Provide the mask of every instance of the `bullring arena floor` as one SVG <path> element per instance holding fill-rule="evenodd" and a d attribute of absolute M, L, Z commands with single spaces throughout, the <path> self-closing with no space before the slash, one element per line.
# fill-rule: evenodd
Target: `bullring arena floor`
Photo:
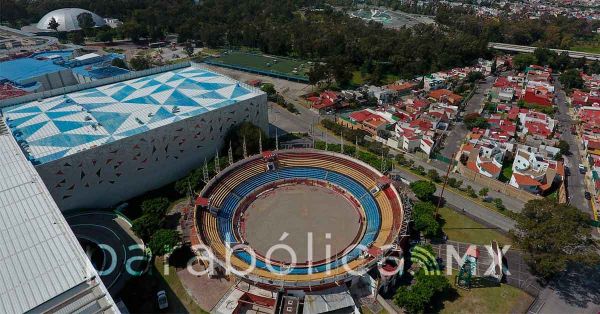
<path fill-rule="evenodd" d="M 398 192 L 380 172 L 368 165 L 345 155 L 309 149 L 293 149 L 254 155 L 229 166 L 208 182 L 199 196 L 192 233 L 195 243 L 204 244 L 211 250 L 202 254 L 216 257 L 216 262 L 225 270 L 234 272 L 248 282 L 265 287 L 284 287 L 299 289 L 317 289 L 335 286 L 371 269 L 387 254 L 398 247 L 398 235 L 402 224 L 403 210 Z M 308 246 L 308 232 L 313 234 L 312 259 Z M 297 258 L 294 262 L 289 254 L 282 246 L 288 247 L 296 253 Z"/>
<path fill-rule="evenodd" d="M 293 249 L 299 263 L 306 263 L 309 259 L 309 245 L 312 249 L 312 260 L 318 261 L 327 259 L 349 247 L 355 240 L 361 228 L 361 222 L 358 209 L 347 199 L 339 193 L 327 188 L 302 184 L 295 184 L 279 187 L 265 192 L 249 205 L 244 214 L 245 222 L 245 238 L 249 245 L 258 253 L 265 256 L 269 249 L 279 243 L 287 245 Z M 291 263 L 291 256 L 286 250 L 279 249 L 270 254 L 271 259 L 286 263 Z M 312 241 L 309 241 L 309 233 L 312 234 Z"/>

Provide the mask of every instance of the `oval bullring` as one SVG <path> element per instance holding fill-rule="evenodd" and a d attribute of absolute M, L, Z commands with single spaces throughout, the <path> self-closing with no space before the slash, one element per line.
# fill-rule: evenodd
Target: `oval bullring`
<path fill-rule="evenodd" d="M 206 185 L 199 197 L 206 201 L 196 209 L 195 226 L 197 240 L 208 247 L 219 265 L 232 271 L 245 272 L 237 275 L 243 279 L 257 285 L 298 289 L 314 289 L 335 285 L 351 279 L 358 273 L 364 273 L 381 261 L 397 242 L 403 215 L 403 209 L 399 193 L 379 171 L 362 162 L 342 154 L 309 149 L 294 149 L 252 156 L 237 162 L 223 170 Z"/>

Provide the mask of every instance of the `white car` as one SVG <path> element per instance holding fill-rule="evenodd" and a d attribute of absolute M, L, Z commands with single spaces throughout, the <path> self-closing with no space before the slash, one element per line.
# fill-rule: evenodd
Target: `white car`
<path fill-rule="evenodd" d="M 166 292 L 163 290 L 162 290 L 157 293 L 158 308 L 162 310 L 168 308 L 168 302 Z"/>

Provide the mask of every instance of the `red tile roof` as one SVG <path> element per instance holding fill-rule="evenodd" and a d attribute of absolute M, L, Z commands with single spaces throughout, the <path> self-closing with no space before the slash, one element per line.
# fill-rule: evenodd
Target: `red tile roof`
<path fill-rule="evenodd" d="M 362 122 L 374 115 L 370 112 L 366 110 L 360 110 L 362 111 L 358 111 L 352 112 L 348 117 L 357 122 Z"/>
<path fill-rule="evenodd" d="M 526 91 L 524 97 L 523 95 L 523 100 L 527 103 L 539 105 L 544 106 L 552 106 L 552 98 L 550 93 L 544 93 L 543 89 L 537 88 L 539 89 L 532 89 L 528 88 Z"/>
<path fill-rule="evenodd" d="M 513 173 L 513 177 L 514 177 L 516 181 L 519 186 L 538 186 L 542 185 L 541 183 L 528 176 L 519 174 L 517 173 Z"/>
<path fill-rule="evenodd" d="M 497 166 L 490 162 L 484 162 L 482 163 L 481 164 L 481 169 L 482 167 L 485 171 L 494 175 L 499 174 L 499 173 L 501 170 L 501 168 L 497 167 Z"/>

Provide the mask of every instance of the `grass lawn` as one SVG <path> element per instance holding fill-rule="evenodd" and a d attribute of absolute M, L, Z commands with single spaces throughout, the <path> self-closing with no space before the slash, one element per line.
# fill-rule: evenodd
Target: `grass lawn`
<path fill-rule="evenodd" d="M 458 298 L 452 301 L 444 301 L 440 313 L 450 313 L 454 314 L 459 313 L 522 313 L 526 312 L 533 299 L 530 295 L 519 289 L 508 285 L 503 284 L 498 287 L 475 288 L 468 291 L 461 289 L 456 289 L 458 293 Z M 455 282 L 455 275 L 448 279 L 453 283 Z"/>
<path fill-rule="evenodd" d="M 185 312 L 192 313 L 208 313 L 199 307 L 189 294 L 187 292 L 183 286 L 178 276 L 174 267 L 170 266 L 168 276 L 163 273 L 164 262 L 162 258 L 156 258 L 154 263 L 155 267 L 158 271 L 153 274 L 158 277 L 171 288 L 167 290 L 170 306 L 175 297 L 179 302 L 179 304 L 175 303 L 176 306 L 183 306 L 183 309 L 172 308 L 168 310 L 171 312 L 182 312 L 185 308 Z"/>
<path fill-rule="evenodd" d="M 510 244 L 512 243 L 508 237 L 497 231 L 489 228 L 449 208 L 444 207 L 439 209 L 439 213 L 445 222 L 443 230 L 448 236 L 449 240 L 471 243 L 481 245 L 489 245 L 493 239 L 502 244 Z"/>
<path fill-rule="evenodd" d="M 502 171 L 500 175 L 499 180 L 502 182 L 509 182 L 512 176 L 513 171 L 512 168 L 512 163 L 511 161 L 507 161 L 503 163 Z"/>
<path fill-rule="evenodd" d="M 356 86 L 360 86 L 364 85 L 367 78 L 365 74 L 364 76 L 361 71 L 353 71 L 352 74 L 352 78 L 350 82 L 351 85 Z"/>
<path fill-rule="evenodd" d="M 594 53 L 600 53 L 600 35 L 596 35 L 593 40 L 585 42 L 578 42 L 577 45 L 570 47 L 570 50 L 583 52 Z"/>
<path fill-rule="evenodd" d="M 287 75 L 307 78 L 307 74 L 310 66 L 306 61 L 274 56 L 269 56 L 260 54 L 248 53 L 236 51 L 226 51 L 221 54 L 219 58 L 212 58 L 211 61 L 213 62 L 239 66 L 251 68 L 263 71 L 267 71 L 278 72 Z M 297 73 L 293 73 L 294 69 L 297 69 Z"/>
<path fill-rule="evenodd" d="M 174 267 L 169 267 L 169 275 L 163 274 L 163 269 L 164 265 L 162 257 L 156 258 L 154 263 L 148 272 L 138 277 L 131 278 L 119 295 L 123 300 L 128 309 L 132 313 L 156 313 L 160 312 L 171 313 L 196 313 L 201 314 L 208 313 L 199 307 L 187 292 L 181 283 Z M 169 306 L 165 311 L 159 311 L 156 297 L 157 291 L 166 290 Z"/>

